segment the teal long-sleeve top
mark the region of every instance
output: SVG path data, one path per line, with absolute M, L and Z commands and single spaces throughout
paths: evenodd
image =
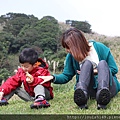
M 95 40 L 91 40 L 88 42 L 93 42 L 93 45 L 98 55 L 99 61 L 104 60 L 106 61 L 108 65 L 110 70 L 110 75 L 111 73 L 113 77 L 116 84 L 116 90 L 117 92 L 120 91 L 120 84 L 118 80 L 117 79 L 116 75 L 118 71 L 118 67 L 117 66 L 113 56 L 110 51 L 110 48 L 109 48 L 102 43 L 94 41 Z M 76 76 L 76 83 L 78 82 L 79 78 L 79 73 L 78 75 L 77 70 L 80 70 L 79 64 L 80 63 L 76 61 L 70 53 L 68 53 L 66 57 L 66 58 L 63 71 L 61 74 L 56 75 L 56 74 L 54 75 L 55 77 L 54 83 L 57 84 L 64 84 L 70 81 L 71 79 L 72 81 L 73 76 L 77 75 Z M 95 85 L 92 87 L 97 88 L 97 78 L 98 77 L 94 76 L 95 81 Z

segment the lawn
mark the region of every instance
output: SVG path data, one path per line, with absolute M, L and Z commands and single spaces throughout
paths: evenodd
M 61 85 L 57 85 L 53 84 L 54 90 L 54 99 L 49 101 L 50 105 L 52 105 L 48 108 L 36 109 L 30 109 L 30 104 L 32 104 L 32 102 L 25 102 L 16 96 L 14 96 L 9 100 L 9 104 L 5 106 L 1 106 L 0 108 L 0 112 L 1 116 L 0 115 L 0 120 L 2 120 L 2 118 L 7 118 L 10 114 L 13 118 L 14 117 L 17 115 L 18 120 L 21 118 L 21 120 L 25 120 L 20 117 L 23 115 L 27 115 L 23 117 L 26 118 L 27 120 L 29 115 L 30 118 L 30 116 L 37 120 L 37 117 L 44 117 L 46 118 L 42 120 L 47 120 L 49 117 L 49 120 L 50 120 L 51 115 L 53 115 L 53 117 L 59 117 L 56 119 L 61 120 L 68 119 L 72 120 L 73 119 L 78 119 L 81 117 L 81 113 L 83 115 L 112 115 L 120 115 L 120 93 L 113 99 L 111 101 L 108 105 L 106 110 L 97 110 L 96 100 L 88 100 L 88 109 L 84 109 L 82 110 L 74 103 L 73 98 L 74 91 L 73 87 L 74 87 L 75 80 L 74 79 L 69 82 L 69 83 Z M 79 116 L 74 116 L 74 115 L 78 115 Z M 32 120 L 33 119 L 28 119 L 30 120 Z M 54 120 L 52 117 L 51 120 L 53 119 Z M 93 119 L 94 118 L 90 119 L 93 120 Z M 98 120 L 98 119 L 99 118 L 95 119 Z M 62 115 L 61 117 L 59 116 Z M 66 118 L 62 118 L 63 117 L 64 117 Z M 47 118 L 46 116 L 47 114 Z M 82 116 L 84 117 L 86 116 Z M 8 119 L 10 120 L 10 118 Z M 115 120 L 117 120 L 116 118 Z M 118 117 L 120 118 L 119 116 Z

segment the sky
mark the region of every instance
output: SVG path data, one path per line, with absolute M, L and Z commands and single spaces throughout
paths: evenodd
M 33 15 L 39 19 L 43 18 L 44 16 L 48 16 L 48 15 L 53 17 L 60 22 L 64 22 L 67 20 L 86 21 L 91 25 L 91 27 L 92 31 L 97 33 L 109 36 L 120 36 L 120 7 L 119 2 L 120 0 L 0 0 L 0 16 L 3 15 L 4 15 L 10 12 L 17 13 L 23 13 L 27 15 Z

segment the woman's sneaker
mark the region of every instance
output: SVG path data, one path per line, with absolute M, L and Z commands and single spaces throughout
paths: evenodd
M 30 105 L 30 107 L 31 109 L 36 108 L 36 109 L 41 108 L 45 108 L 50 107 L 50 104 L 45 100 L 47 99 L 41 98 L 37 98 L 34 102 L 34 103 Z
M 5 98 L 1 98 L 3 99 L 0 101 L 0 106 L 9 104 Z

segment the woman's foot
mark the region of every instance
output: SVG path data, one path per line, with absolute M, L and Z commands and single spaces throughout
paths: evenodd
M 85 109 L 83 108 L 87 109 L 88 108 L 87 103 L 87 92 L 86 92 L 79 88 L 80 89 L 76 89 L 74 93 L 74 101 L 81 109 Z
M 98 91 L 96 96 L 97 104 L 97 109 L 106 109 L 106 105 L 110 102 L 111 98 L 110 96 L 110 92 L 108 88 L 104 88 Z

